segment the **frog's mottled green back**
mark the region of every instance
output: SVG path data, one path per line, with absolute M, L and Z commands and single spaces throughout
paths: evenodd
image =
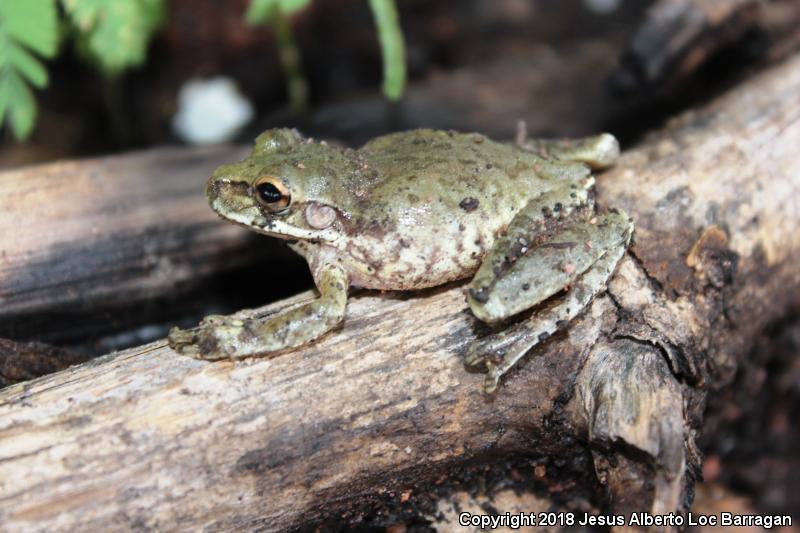
M 463 134 L 430 130 L 415 130 L 378 137 L 357 151 L 368 167 L 365 171 L 370 177 L 362 182 L 353 182 L 353 198 L 357 200 L 344 227 L 353 240 L 348 243 L 347 252 L 372 266 L 367 276 L 374 279 L 382 270 L 388 273 L 383 288 L 405 288 L 435 285 L 472 274 L 497 236 L 528 201 L 567 181 L 573 181 L 576 188 L 591 185 L 579 183 L 590 174 L 586 165 L 577 163 L 549 162 L 539 155 L 524 151 L 513 145 L 494 142 L 479 134 Z
M 380 178 L 374 182 L 370 194 L 370 206 L 389 213 L 397 206 L 418 207 L 422 204 L 433 204 L 431 212 L 443 210 L 452 216 L 462 212 L 492 214 L 501 212 L 549 189 L 551 183 L 564 178 L 579 179 L 588 175 L 588 169 L 582 164 L 551 164 L 538 155 L 523 151 L 513 145 L 494 142 L 479 134 L 463 134 L 429 130 L 414 130 L 379 137 L 364 146 L 360 151 L 372 169 Z M 475 209 L 465 209 L 459 205 L 468 197 L 478 200 Z

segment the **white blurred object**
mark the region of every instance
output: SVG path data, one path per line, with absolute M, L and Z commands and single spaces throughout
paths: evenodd
M 224 76 L 211 79 L 201 80 L 196 79 L 190 80 L 181 87 L 178 96 L 178 111 L 172 119 L 172 127 L 176 134 L 184 141 L 191 144 L 207 144 L 223 142 L 231 139 L 241 127 L 252 119 L 254 112 L 252 104 L 242 96 L 233 80 Z
M 620 6 L 622 0 L 583 0 L 585 7 L 591 11 L 598 14 L 609 14 L 617 10 Z

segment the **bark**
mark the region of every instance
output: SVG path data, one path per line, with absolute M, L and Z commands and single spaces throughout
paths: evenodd
M 616 84 L 620 90 L 628 92 L 650 90 L 663 91 L 686 78 L 719 49 L 738 41 L 755 26 L 759 4 L 758 0 L 660 0 L 651 5 L 646 16 L 623 54 L 622 63 L 616 74 Z
M 210 363 L 179 357 L 160 342 L 121 352 L 0 392 L 0 522 L 10 529 L 50 530 L 178 529 L 242 529 L 285 530 L 310 526 L 330 516 L 358 522 L 366 504 L 402 496 L 406 490 L 431 484 L 456 466 L 498 455 L 521 454 L 545 458 L 541 484 L 552 493 L 606 490 L 612 511 L 646 510 L 661 512 L 688 509 L 700 461 L 694 442 L 708 393 L 728 381 L 757 333 L 783 314 L 800 297 L 800 209 L 797 202 L 800 182 L 800 57 L 795 57 L 744 84 L 704 108 L 681 116 L 626 154 L 615 168 L 598 179 L 598 205 L 624 207 L 637 223 L 635 243 L 608 288 L 576 322 L 535 349 L 492 397 L 481 393 L 482 375 L 467 373 L 460 359 L 469 343 L 486 331 L 468 314 L 460 285 L 411 294 L 357 293 L 351 300 L 344 328 L 313 345 L 270 359 Z M 310 297 L 305 294 L 265 309 L 272 313 Z
M 635 93 L 642 97 L 649 93 L 664 94 L 675 91 L 684 84 L 705 64 L 719 56 L 721 52 L 739 46 L 737 59 L 740 63 L 743 57 L 751 61 L 759 57 L 775 59 L 784 57 L 799 44 L 797 26 L 800 19 L 800 6 L 792 0 L 659 0 L 650 6 L 642 22 L 623 52 L 620 64 L 612 77 L 612 83 L 616 90 L 630 96 Z
M 239 251 L 247 233 L 220 223 L 202 199 L 203 183 L 214 167 L 245 152 L 230 148 L 195 150 L 163 150 L 78 162 L 61 162 L 0 173 L 0 227 L 14 229 L 3 233 L 0 255 L 0 337 L 57 342 L 68 342 L 135 324 L 143 316 L 156 319 L 167 298 L 175 300 L 211 274 L 247 260 Z
M 87 361 L 89 357 L 84 354 L 38 342 L 15 342 L 0 338 L 0 388 L 10 384 L 28 380 L 64 369 L 72 365 Z

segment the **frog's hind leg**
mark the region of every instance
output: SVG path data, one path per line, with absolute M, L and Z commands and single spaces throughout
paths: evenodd
M 607 254 L 590 267 L 570 288 L 562 298 L 554 301 L 528 319 L 506 330 L 474 343 L 470 347 L 465 360 L 466 366 L 478 366 L 483 364 L 487 371 L 484 388 L 488 394 L 497 389 L 500 378 L 537 344 L 545 340 L 569 322 L 587 306 L 596 295 L 603 290 L 617 263 L 624 252 L 624 247 L 619 250 Z
M 527 151 L 533 152 L 547 159 L 555 158 L 564 161 L 572 161 L 585 163 L 594 169 L 604 169 L 613 165 L 620 155 L 620 148 L 619 143 L 613 135 L 606 133 L 579 139 L 560 140 L 556 139 L 525 139 L 517 141 L 518 146 Z
M 517 258 L 505 270 L 495 269 L 487 275 L 480 276 L 483 265 L 468 290 L 468 301 L 474 314 L 486 322 L 496 322 L 540 303 L 567 287 L 564 295 L 545 304 L 544 308 L 536 311 L 530 318 L 505 331 L 476 342 L 470 347 L 465 360 L 467 366 L 477 367 L 484 366 L 488 372 L 485 387 L 486 392 L 494 391 L 501 376 L 533 347 L 569 322 L 589 304 L 595 295 L 602 291 L 629 243 L 633 227 L 627 215 L 617 210 L 568 227 L 525 255 Z
M 557 189 L 547 192 L 530 201 L 522 210 L 517 213 L 503 234 L 497 239 L 473 278 L 468 293 L 468 301 L 475 315 L 484 322 L 497 322 L 532 306 L 559 290 L 566 282 L 563 273 L 553 276 L 538 264 L 539 271 L 548 275 L 521 280 L 517 272 L 529 262 L 535 251 L 541 248 L 544 243 L 556 233 L 563 232 L 564 226 L 591 213 L 592 202 L 586 187 L 567 191 Z M 564 249 L 564 245 L 552 244 L 545 245 L 553 251 Z M 535 294 L 543 294 L 538 300 L 531 302 Z M 539 253 L 540 261 L 549 256 Z M 589 267 L 587 263 L 578 273 Z

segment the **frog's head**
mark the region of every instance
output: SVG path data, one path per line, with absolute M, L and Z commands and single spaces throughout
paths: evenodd
M 341 204 L 343 186 L 338 178 L 353 173 L 355 166 L 342 151 L 322 143 L 315 143 L 302 137 L 295 129 L 273 129 L 263 133 L 256 138 L 253 149 L 249 157 L 240 162 L 219 167 L 207 182 L 206 194 L 212 209 L 225 218 L 271 236 L 292 240 L 333 241 L 339 233 L 337 221 L 342 215 Z

